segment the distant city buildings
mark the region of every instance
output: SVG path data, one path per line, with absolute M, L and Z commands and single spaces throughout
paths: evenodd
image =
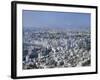
M 23 69 L 37 69 L 50 68 L 54 68 L 69 67 L 86 66 L 90 66 L 91 64 L 91 41 L 90 34 L 89 32 L 69 31 L 50 31 L 52 30 L 44 31 L 37 31 L 29 30 L 25 30 L 23 33 Z

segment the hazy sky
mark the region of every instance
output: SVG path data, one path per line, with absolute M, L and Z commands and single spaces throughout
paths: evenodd
M 53 27 L 58 28 L 76 28 L 74 29 L 81 28 L 89 28 L 90 26 L 91 15 L 88 13 L 78 13 L 64 12 L 59 12 L 45 11 L 37 11 L 31 10 L 33 11 L 29 10 L 23 10 L 22 15 L 22 17 L 23 21 L 22 19 L 23 25 L 23 27 L 48 27 L 55 28 Z

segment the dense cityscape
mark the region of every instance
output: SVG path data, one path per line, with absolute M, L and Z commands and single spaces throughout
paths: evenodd
M 90 32 L 83 31 L 79 31 L 63 30 L 36 30 L 30 29 L 27 29 L 23 30 L 23 69 L 36 69 L 53 68 L 73 67 L 77 67 L 90 66 L 91 64 L 91 43 Z

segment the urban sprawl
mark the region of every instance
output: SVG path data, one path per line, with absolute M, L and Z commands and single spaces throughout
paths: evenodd
M 36 69 L 53 68 L 77 67 L 90 66 L 91 64 L 91 43 L 90 32 L 82 31 L 77 31 L 57 30 L 43 30 L 45 31 L 39 30 L 41 31 L 37 30 L 28 29 L 24 30 L 23 31 L 23 69 Z

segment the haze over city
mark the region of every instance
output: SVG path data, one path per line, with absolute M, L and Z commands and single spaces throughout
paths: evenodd
M 91 15 L 88 13 L 78 13 L 64 12 L 60 12 L 42 11 L 33 11 L 23 10 L 22 18 L 23 30 L 23 69 L 27 70 L 28 69 L 36 69 L 55 68 L 62 68 L 67 67 L 65 68 L 72 67 L 78 67 L 91 66 L 91 39 L 90 24 L 90 19 Z
M 47 28 L 62 29 L 69 29 L 73 30 L 76 29 L 74 30 L 80 29 L 81 31 L 81 29 L 85 30 L 89 30 L 90 28 L 90 23 L 91 25 L 90 19 L 91 21 L 90 17 L 91 17 L 90 13 L 79 13 L 65 12 L 61 12 L 47 11 L 41 11 L 27 10 L 23 10 L 23 15 L 22 13 L 23 17 L 23 21 L 22 19 L 23 23 L 23 27 L 30 28 L 28 27 L 39 28 Z

